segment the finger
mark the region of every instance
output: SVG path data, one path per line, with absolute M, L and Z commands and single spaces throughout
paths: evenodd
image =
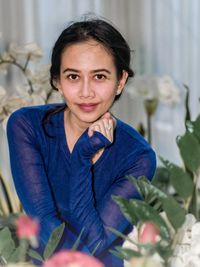
M 109 119 L 108 121 L 109 127 L 109 133 L 110 141 L 113 142 L 114 127 L 114 124 L 113 119 Z
M 88 130 L 88 136 L 91 137 L 93 135 L 94 131 L 101 132 L 100 126 L 97 124 L 94 125 L 94 124 L 90 126 Z
M 94 131 L 94 126 L 90 126 L 92 127 L 89 127 L 88 132 L 88 136 L 91 137 L 93 135 Z
M 111 141 L 113 140 L 113 124 L 111 119 L 109 120 L 105 119 L 103 120 L 104 128 L 106 133 L 106 137 Z

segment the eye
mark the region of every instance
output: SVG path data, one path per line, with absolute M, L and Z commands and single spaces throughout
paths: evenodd
M 71 74 L 67 75 L 67 78 L 74 81 L 75 80 L 76 80 L 80 77 L 76 74 Z
M 106 76 L 103 74 L 96 74 L 95 77 L 96 80 L 102 80 L 106 79 Z

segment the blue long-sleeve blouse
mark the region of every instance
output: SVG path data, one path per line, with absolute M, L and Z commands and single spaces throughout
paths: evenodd
M 26 213 L 40 220 L 40 248 L 43 249 L 52 231 L 63 222 L 65 222 L 65 230 L 57 249 L 71 248 L 83 227 L 84 229 L 79 249 L 87 253 L 92 251 L 99 244 L 95 256 L 101 260 L 108 267 L 120 267 L 124 265 L 121 260 L 109 252 L 115 245 L 123 243 L 120 239 L 108 230 L 107 226 L 112 227 L 122 232 L 130 231 L 130 225 L 121 212 L 118 206 L 112 199 L 112 195 L 118 195 L 128 198 L 138 198 L 137 191 L 125 176 L 130 175 L 137 177 L 144 175 L 151 180 L 153 176 L 156 164 L 155 153 L 141 135 L 131 127 L 118 119 L 114 134 L 114 140 L 112 144 L 101 134 L 95 131 L 93 137 L 88 137 L 87 129 L 77 141 L 71 154 L 67 145 L 67 139 L 64 128 L 64 111 L 52 115 L 50 123 L 46 124 L 47 135 L 44 130 L 41 122 L 44 115 L 50 108 L 54 108 L 55 104 L 21 108 L 10 116 L 7 126 L 7 132 L 12 173 L 17 193 Z M 104 152 L 95 164 L 91 164 L 91 158 L 101 147 L 105 147 Z

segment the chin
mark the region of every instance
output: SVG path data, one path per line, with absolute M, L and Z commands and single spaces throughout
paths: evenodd
M 79 120 L 80 121 L 90 124 L 91 124 L 98 120 L 105 112 L 101 114 L 86 114 L 81 116 L 77 116 L 77 117 Z

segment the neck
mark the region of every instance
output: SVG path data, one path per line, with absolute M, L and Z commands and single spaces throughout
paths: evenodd
M 76 116 L 75 118 L 71 113 L 69 109 L 68 108 L 65 112 L 65 124 L 66 128 L 73 132 L 74 136 L 75 136 L 79 137 L 90 125 L 90 123 L 80 123 L 80 121 L 76 120 Z

